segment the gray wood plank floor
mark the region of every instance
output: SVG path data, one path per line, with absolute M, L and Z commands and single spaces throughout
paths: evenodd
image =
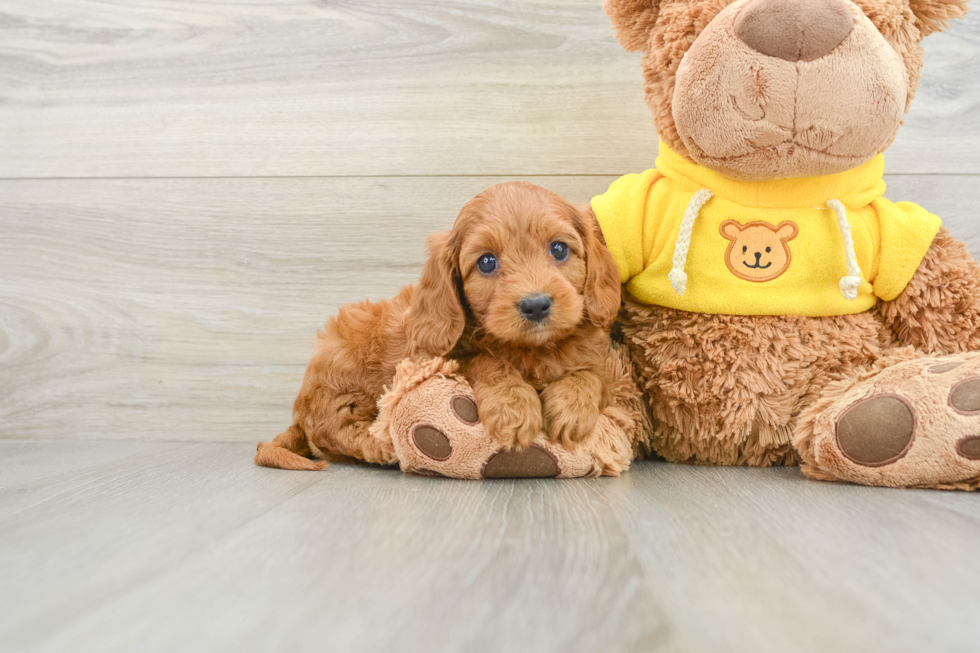
M 387 296 L 418 277 L 426 233 L 448 228 L 464 200 L 498 180 L 525 178 L 584 202 L 621 174 L 652 167 L 658 141 L 643 101 L 639 57 L 616 46 L 599 0 L 363 0 L 352 1 L 0 0 L 0 651 L 862 651 L 980 651 L 980 502 L 977 495 L 873 489 L 804 481 L 799 471 L 702 468 L 644 462 L 617 480 L 470 482 L 408 477 L 394 470 L 337 464 L 316 475 L 253 467 L 254 441 L 271 437 L 287 423 L 317 327 L 343 303 Z M 979 13 L 926 41 L 923 84 L 887 161 L 889 197 L 927 206 L 980 256 L 980 18 Z
M 21 442 L 0 442 L 3 475 L 0 479 L 0 651 L 334 650 L 339 651 L 975 651 L 980 637 L 977 545 L 980 541 L 980 506 L 972 495 L 876 489 L 807 482 L 797 470 L 694 467 L 645 462 L 615 480 L 468 482 L 411 477 L 390 469 L 334 465 L 323 473 L 293 473 L 251 467 L 247 443 Z

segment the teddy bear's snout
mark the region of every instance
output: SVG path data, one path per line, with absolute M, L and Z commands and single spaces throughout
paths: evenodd
M 792 62 L 816 60 L 831 53 L 851 32 L 854 22 L 846 0 L 752 0 L 740 13 L 734 25 L 736 35 L 747 45 L 760 53 Z

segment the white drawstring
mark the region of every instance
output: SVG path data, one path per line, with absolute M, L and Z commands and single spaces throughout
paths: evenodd
M 678 295 L 683 296 L 686 290 L 686 285 L 688 278 L 685 270 L 687 257 L 695 221 L 702 207 L 712 196 L 712 192 L 707 188 L 702 188 L 693 195 L 685 211 L 675 245 L 673 256 L 673 266 L 668 276 L 672 287 Z
M 825 204 L 836 213 L 838 225 L 844 242 L 847 271 L 847 276 L 842 277 L 839 284 L 843 296 L 850 301 L 856 299 L 859 287 L 862 281 L 861 277 L 862 273 L 857 261 L 852 237 L 845 207 L 839 199 L 831 199 Z

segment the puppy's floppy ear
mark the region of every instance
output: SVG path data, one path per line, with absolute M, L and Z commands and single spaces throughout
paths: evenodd
M 433 355 L 445 355 L 451 351 L 461 336 L 465 325 L 465 314 L 461 303 L 457 284 L 458 274 L 457 255 L 449 233 L 430 235 L 428 243 L 429 254 L 419 282 L 413 291 L 407 323 L 408 351 L 411 356 L 422 354 Z
M 636 51 L 646 49 L 652 31 L 655 25 L 659 12 L 660 0 L 603 0 L 603 6 L 604 10 L 611 20 L 617 39 L 621 46 L 628 51 Z
M 923 37 L 950 27 L 949 22 L 954 19 L 963 18 L 967 13 L 967 0 L 910 0 L 909 6 L 916 18 L 916 24 Z
M 575 223 L 584 243 L 586 266 L 586 277 L 584 291 L 585 308 L 592 324 L 606 328 L 610 327 L 617 315 L 621 304 L 621 287 L 619 273 L 615 263 L 604 243 L 598 222 L 590 205 L 585 205 L 575 210 Z

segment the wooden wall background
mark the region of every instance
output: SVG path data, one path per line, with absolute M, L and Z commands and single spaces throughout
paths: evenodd
M 0 438 L 72 439 L 95 438 L 250 441 L 271 437 L 287 424 L 317 327 L 344 302 L 386 296 L 418 276 L 427 232 L 448 229 L 463 201 L 497 180 L 526 178 L 580 202 L 605 189 L 617 175 L 652 167 L 657 141 L 642 95 L 639 58 L 618 48 L 598 0 L 346 1 L 0 0 Z M 937 213 L 980 256 L 980 19 L 972 17 L 926 42 L 926 67 L 921 89 L 888 161 L 890 198 L 915 200 Z

